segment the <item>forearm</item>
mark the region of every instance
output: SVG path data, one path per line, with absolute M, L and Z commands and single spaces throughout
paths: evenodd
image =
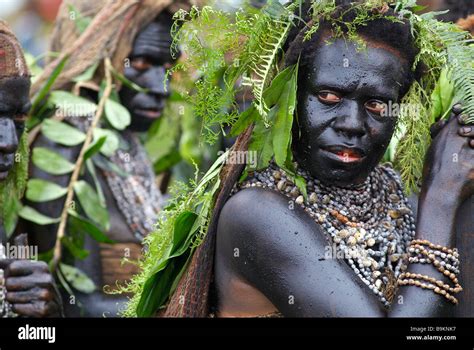
M 418 211 L 416 239 L 427 240 L 435 244 L 445 246 L 449 248 L 455 247 L 455 220 L 457 208 L 456 199 L 453 193 L 446 194 L 442 195 L 434 186 L 433 188 L 423 190 L 420 196 Z M 429 289 L 425 289 L 415 286 L 401 286 L 398 294 L 393 303 L 392 309 L 389 314 L 390 317 L 449 317 L 454 315 L 455 308 L 452 303 L 442 296 Z M 409 264 L 408 272 L 433 277 L 446 283 L 450 282 L 431 264 L 417 264 Z
M 434 185 L 421 191 L 418 207 L 417 226 L 416 239 L 425 239 L 433 243 L 451 248 L 455 246 L 455 224 L 456 214 L 459 206 L 458 201 L 459 196 L 456 191 L 448 192 L 439 191 Z

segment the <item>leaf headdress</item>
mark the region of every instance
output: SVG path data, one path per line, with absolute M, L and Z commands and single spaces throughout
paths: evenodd
M 331 22 L 333 37 L 342 37 L 360 44 L 363 50 L 364 42 L 357 36 L 357 28 L 365 26 L 371 21 L 382 18 L 391 21 L 409 24 L 418 53 L 413 66 L 414 71 L 422 61 L 425 68 L 424 76 L 413 83 L 401 102 L 421 107 L 416 109 L 401 109 L 397 134 L 400 139 L 396 164 L 408 190 L 416 190 L 421 174 L 425 152 L 429 142 L 429 127 L 437 118 L 446 116 L 455 99 L 463 101 L 466 114 L 471 115 L 467 121 L 474 122 L 474 69 L 473 65 L 474 49 L 472 37 L 452 24 L 437 21 L 433 13 L 417 15 L 419 8 L 414 0 L 385 1 L 373 0 L 352 4 L 355 15 L 350 22 L 344 21 L 342 15 L 336 15 L 338 7 L 335 0 L 311 1 L 310 21 L 305 22 L 302 17 L 303 1 L 293 1 L 284 7 L 277 1 L 271 1 L 261 10 L 249 9 L 237 11 L 236 15 L 206 7 L 176 14 L 175 46 L 180 45 L 188 58 L 177 68 L 185 70 L 200 70 L 201 79 L 187 96 L 194 106 L 195 116 L 201 123 L 205 141 L 215 141 L 218 133 L 231 125 L 231 135 L 240 136 L 251 133 L 249 151 L 257 151 L 257 169 L 266 168 L 272 159 L 289 174 L 304 193 L 304 180 L 295 175 L 291 149 L 292 128 L 295 111 L 299 60 L 294 64 L 284 66 L 284 47 L 292 29 L 303 27 L 304 41 L 308 41 L 318 31 L 321 21 Z M 151 316 L 171 298 L 172 303 L 182 303 L 173 294 L 179 286 L 195 283 L 189 270 L 197 271 L 196 261 L 193 256 L 203 240 L 215 233 L 215 227 L 209 225 L 213 210 L 218 211 L 216 200 L 225 187 L 225 158 L 221 158 L 200 182 L 196 181 L 189 192 L 182 192 L 176 197 L 180 200 L 168 208 L 157 226 L 157 230 L 146 239 L 149 249 L 140 263 L 142 270 L 124 290 L 135 294 L 123 314 L 127 316 Z M 250 88 L 253 97 L 252 106 L 238 114 L 236 96 Z M 180 310 L 192 309 L 196 302 L 184 298 Z M 384 15 L 391 6 L 395 15 Z M 207 295 L 208 291 L 201 291 L 201 295 Z M 246 170 L 256 170 L 248 165 Z M 209 251 L 201 255 L 213 255 Z

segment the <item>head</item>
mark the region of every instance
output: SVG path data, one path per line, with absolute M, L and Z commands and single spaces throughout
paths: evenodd
M 148 90 L 147 92 L 139 92 L 125 86 L 121 89 L 120 94 L 121 100 L 124 105 L 130 112 L 132 116 L 132 122 L 130 128 L 135 131 L 147 131 L 151 124 L 160 117 L 165 105 L 166 99 L 169 95 L 169 90 L 167 86 L 165 90 L 164 82 L 166 70 L 170 68 L 175 60 L 171 55 L 171 46 L 172 40 L 170 32 L 172 24 L 172 15 L 167 12 L 163 12 L 151 23 L 144 28 L 136 37 L 130 55 L 130 64 L 125 69 L 124 74 L 127 79 Z
M 390 142 L 397 123 L 397 116 L 392 114 L 389 106 L 399 102 L 408 90 L 415 76 L 411 69 L 416 54 L 408 25 L 402 24 L 380 19 L 371 22 L 358 30 L 358 37 L 365 41 L 366 48 L 362 49 L 357 44 L 341 38 L 337 39 L 332 38 L 331 25 L 322 21 L 318 31 L 308 42 L 303 42 L 300 33 L 291 44 L 287 54 L 287 64 L 293 64 L 300 56 L 300 63 L 296 122 L 293 129 L 293 148 L 296 161 L 314 177 L 326 183 L 344 187 L 362 183 L 381 159 Z M 345 11 L 344 21 L 350 21 L 355 14 L 343 6 L 335 15 L 339 16 L 340 11 Z
M 17 40 L 6 24 L 0 20 L 0 182 L 6 179 L 15 162 L 15 153 L 18 148 L 19 141 L 24 129 L 24 119 L 30 108 L 29 92 L 30 88 L 30 77 L 21 47 Z

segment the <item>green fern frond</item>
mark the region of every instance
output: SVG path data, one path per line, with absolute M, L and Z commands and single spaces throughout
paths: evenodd
M 429 29 L 434 37 L 434 43 L 440 44 L 443 50 L 433 57 L 441 63 L 445 63 L 448 69 L 455 88 L 456 95 L 462 100 L 464 113 L 468 116 L 467 123 L 474 123 L 474 39 L 469 33 L 458 28 L 455 24 L 442 22 L 428 18 L 423 21 L 424 27 Z
M 409 108 L 402 108 L 399 122 L 405 130 L 404 136 L 401 139 L 397 147 L 397 153 L 395 159 L 395 168 L 399 171 L 407 193 L 415 192 L 419 192 L 419 181 L 421 177 L 423 169 L 423 161 L 430 142 L 430 132 L 431 120 L 429 117 L 429 112 L 431 108 L 431 101 L 420 83 L 415 82 L 410 89 L 401 102 L 402 106 L 412 106 Z
M 251 61 L 249 65 L 250 69 L 243 77 L 242 85 L 251 87 L 254 97 L 254 105 L 264 120 L 267 120 L 267 116 L 269 109 L 263 98 L 263 90 L 267 87 L 277 68 L 277 63 L 280 57 L 281 48 L 288 35 L 292 25 L 292 21 L 289 12 L 285 9 L 284 15 L 279 18 L 273 18 L 270 14 L 264 13 L 256 20 L 255 27 L 254 37 L 251 37 L 249 41 L 254 44 L 249 45 L 248 49 L 250 52 Z

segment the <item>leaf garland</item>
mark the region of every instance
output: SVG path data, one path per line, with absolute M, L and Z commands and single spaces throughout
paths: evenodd
M 202 178 L 198 181 L 198 173 L 196 179 L 188 184 L 177 182 L 171 191 L 171 201 L 166 209 L 161 211 L 155 232 L 150 233 L 145 239 L 144 243 L 148 248 L 138 263 L 141 272 L 134 276 L 132 280 L 114 291 L 108 291 L 112 294 L 133 293 L 133 297 L 128 303 L 125 310 L 122 310 L 122 315 L 128 317 L 150 317 L 167 301 L 176 287 L 180 277 L 186 267 L 190 257 L 207 233 L 214 197 L 220 185 L 219 174 L 228 156 L 228 152 L 222 154 Z

